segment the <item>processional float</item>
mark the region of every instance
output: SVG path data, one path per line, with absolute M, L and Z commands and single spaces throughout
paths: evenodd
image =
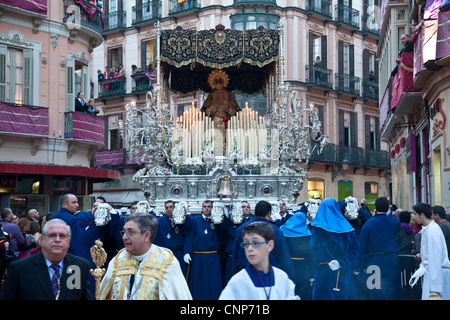
M 322 131 L 322 124 L 313 105 L 306 105 L 286 83 L 283 50 L 283 24 L 277 30 L 259 29 L 245 31 L 229 30 L 220 25 L 216 29 L 199 31 L 185 30 L 179 27 L 172 30 L 163 30 L 157 21 L 157 81 L 152 91 L 147 92 L 145 104 L 139 105 L 133 102 L 126 105 L 124 119 L 119 121 L 119 128 L 127 149 L 129 158 L 144 166 L 133 176 L 144 192 L 149 192 L 151 206 L 162 206 L 167 198 L 191 206 L 199 206 L 206 199 L 214 201 L 219 221 L 222 204 L 229 205 L 232 219 L 239 223 L 240 201 L 245 200 L 254 203 L 263 199 L 271 201 L 276 216 L 278 198 L 294 204 L 307 176 L 306 167 L 313 153 L 321 153 L 328 140 Z M 217 116 L 213 115 L 208 108 L 220 105 L 217 101 L 231 101 L 238 90 L 252 93 L 263 92 L 267 100 L 265 114 L 260 115 L 247 104 L 234 113 L 224 107 L 226 112 Z M 183 92 L 197 85 L 198 93 L 204 97 L 202 106 L 194 106 L 175 116 L 170 105 L 171 94 Z M 219 92 L 215 102 L 211 102 L 213 94 L 217 88 Z M 255 90 L 255 83 L 260 84 Z

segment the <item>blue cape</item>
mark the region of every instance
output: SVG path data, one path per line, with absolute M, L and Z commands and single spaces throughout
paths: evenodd
M 306 215 L 302 212 L 297 212 L 288 220 L 280 227 L 280 229 L 285 237 L 296 237 L 308 236 L 312 235 L 306 223 Z
M 354 229 L 343 215 L 336 200 L 331 198 L 326 198 L 328 199 L 323 200 L 320 205 L 315 217 L 311 224 L 312 226 L 321 228 L 327 231 L 337 233 L 344 233 L 354 231 Z

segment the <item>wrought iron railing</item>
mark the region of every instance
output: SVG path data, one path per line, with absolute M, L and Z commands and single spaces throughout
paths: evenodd
M 332 16 L 331 5 L 331 1 L 323 0 L 308 0 L 306 1 L 305 10 L 309 13 L 313 13 L 322 15 L 331 18 Z
M 343 73 L 336 73 L 335 76 L 335 90 L 342 93 L 348 93 L 354 95 L 360 95 L 360 90 L 361 82 L 359 77 L 351 76 L 347 74 Z
M 335 19 L 337 23 L 344 23 L 351 26 L 359 29 L 360 23 L 360 12 L 348 6 L 340 4 L 336 4 L 338 5 L 335 5 Z
M 121 11 L 112 12 L 108 14 L 104 15 L 104 32 L 108 31 L 124 29 L 126 26 L 126 11 L 121 10 Z
M 101 11 L 87 1 L 83 0 L 78 1 L 70 0 L 64 0 L 64 12 L 63 23 L 73 23 L 73 28 L 77 28 L 82 27 L 88 28 L 96 32 L 100 35 L 102 35 L 102 30 Z M 85 8 L 90 9 L 92 13 L 88 13 Z M 79 9 L 75 10 L 74 11 L 73 6 L 75 6 Z
M 305 67 L 306 81 L 307 84 L 312 85 L 323 87 L 327 88 L 332 89 L 332 70 L 322 68 L 312 65 L 306 65 Z
M 201 8 L 201 4 L 200 0 L 189 0 L 183 3 L 179 4 L 177 0 L 170 0 L 169 5 L 169 15 L 178 15 L 199 10 Z
M 125 84 L 126 84 L 126 80 L 125 78 L 122 78 L 118 79 L 111 79 L 100 81 L 99 80 L 98 87 L 98 98 L 114 97 L 117 96 L 124 95 L 126 91 Z
M 379 91 L 378 78 L 375 76 L 366 76 L 362 82 L 363 90 L 362 96 L 365 98 L 369 99 L 378 100 L 379 96 Z
M 162 2 L 160 1 L 152 1 L 139 6 L 133 6 L 132 9 L 133 13 L 132 18 L 132 23 L 133 25 L 142 23 L 149 22 L 162 18 Z
M 149 77 L 145 73 L 143 74 L 139 74 L 133 75 L 131 76 L 132 80 L 132 92 L 135 93 L 140 92 L 147 91 L 152 89 L 152 84 Z

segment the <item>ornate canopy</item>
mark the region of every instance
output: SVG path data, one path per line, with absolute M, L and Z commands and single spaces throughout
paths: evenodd
M 197 31 L 193 30 L 185 30 L 180 27 L 170 30 L 162 30 L 161 35 L 161 61 L 163 62 L 164 74 L 172 89 L 185 93 L 200 89 L 206 92 L 211 90 L 207 81 L 211 69 L 222 69 L 229 75 L 230 81 L 228 88 L 232 90 L 239 89 L 239 91 L 251 94 L 263 90 L 269 75 L 275 71 L 275 63 L 279 57 L 279 37 L 278 30 L 269 30 L 262 27 L 253 30 L 243 31 L 225 29 L 221 24 L 214 29 Z

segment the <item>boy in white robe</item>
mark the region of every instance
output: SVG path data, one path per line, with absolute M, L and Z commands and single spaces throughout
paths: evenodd
M 249 264 L 230 279 L 227 285 L 220 295 L 219 300 L 273 300 L 300 299 L 295 294 L 295 284 L 289 278 L 285 272 L 269 264 L 269 253 L 273 250 L 275 237 L 273 229 L 269 224 L 262 222 L 254 222 L 247 225 L 244 229 L 242 246 L 244 247 L 246 256 Z
M 450 264 L 445 239 L 442 231 L 438 224 L 431 218 L 432 212 L 431 205 L 420 203 L 413 206 L 413 213 L 415 216 L 415 221 L 422 224 L 421 235 L 421 244 L 419 256 L 421 262 L 418 270 L 413 275 L 410 280 L 410 285 L 414 286 L 422 275 L 423 276 L 422 289 L 422 300 L 426 300 L 430 299 L 437 300 L 443 299 L 450 300 Z

